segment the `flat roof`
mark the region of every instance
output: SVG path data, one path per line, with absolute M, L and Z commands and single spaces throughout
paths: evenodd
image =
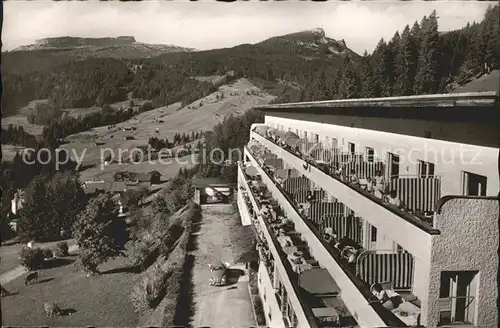
M 194 178 L 193 180 L 192 178 L 192 183 L 193 187 L 232 187 L 236 186 L 236 183 L 223 178 Z
M 372 107 L 442 107 L 446 108 L 453 107 L 493 107 L 499 103 L 499 96 L 497 91 L 490 91 L 486 92 L 474 92 L 466 93 L 444 94 L 419 95 L 415 96 L 388 97 L 332 100 L 307 102 L 260 105 L 253 108 L 265 111 L 279 111 L 297 109 L 321 108 Z

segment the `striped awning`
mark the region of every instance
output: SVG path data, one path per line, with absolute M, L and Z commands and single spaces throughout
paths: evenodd
M 288 138 L 292 137 L 297 138 L 298 138 L 298 135 L 296 133 L 289 131 L 285 133 L 284 137 L 285 139 Z
M 370 284 L 379 283 L 391 282 L 393 289 L 411 289 L 413 285 L 414 259 L 410 253 L 403 252 L 393 253 L 379 253 L 375 250 L 362 252 L 357 261 L 357 273 L 361 279 Z

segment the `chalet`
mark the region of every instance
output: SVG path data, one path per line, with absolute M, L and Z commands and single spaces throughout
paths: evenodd
M 84 189 L 85 193 L 90 194 L 94 194 L 100 192 L 122 193 L 128 190 L 132 190 L 149 189 L 152 184 L 148 181 L 115 181 L 111 182 L 97 181 L 88 181 L 84 183 Z
M 161 183 L 161 175 L 158 171 L 154 170 L 147 173 L 143 173 L 129 172 L 125 171 L 123 172 L 119 172 L 115 173 L 114 177 L 113 177 L 115 181 L 125 181 L 128 183 L 130 183 L 134 181 L 141 183 L 146 182 L 152 184 L 157 184 Z

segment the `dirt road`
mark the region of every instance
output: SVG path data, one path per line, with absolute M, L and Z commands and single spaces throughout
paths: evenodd
M 203 207 L 203 219 L 197 232 L 196 248 L 192 253 L 194 257 L 193 282 L 194 286 L 194 304 L 195 310 L 194 317 L 191 322 L 191 327 L 218 327 L 222 328 L 245 327 L 255 327 L 254 315 L 248 290 L 248 274 L 243 265 L 234 263 L 242 249 L 248 246 L 243 239 L 238 237 L 238 233 L 248 233 L 240 224 L 238 214 L 230 205 L 210 207 Z M 207 264 L 214 264 L 219 261 L 228 262 L 232 265 L 229 273 L 227 285 L 217 287 L 209 285 L 210 272 Z

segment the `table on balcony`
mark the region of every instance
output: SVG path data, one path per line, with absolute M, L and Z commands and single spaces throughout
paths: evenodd
M 421 309 L 414 304 L 410 302 L 406 301 L 399 305 L 398 308 L 394 309 L 393 312 L 394 313 L 406 324 L 410 326 L 412 326 L 417 325 L 418 321 L 418 317 L 421 313 Z

